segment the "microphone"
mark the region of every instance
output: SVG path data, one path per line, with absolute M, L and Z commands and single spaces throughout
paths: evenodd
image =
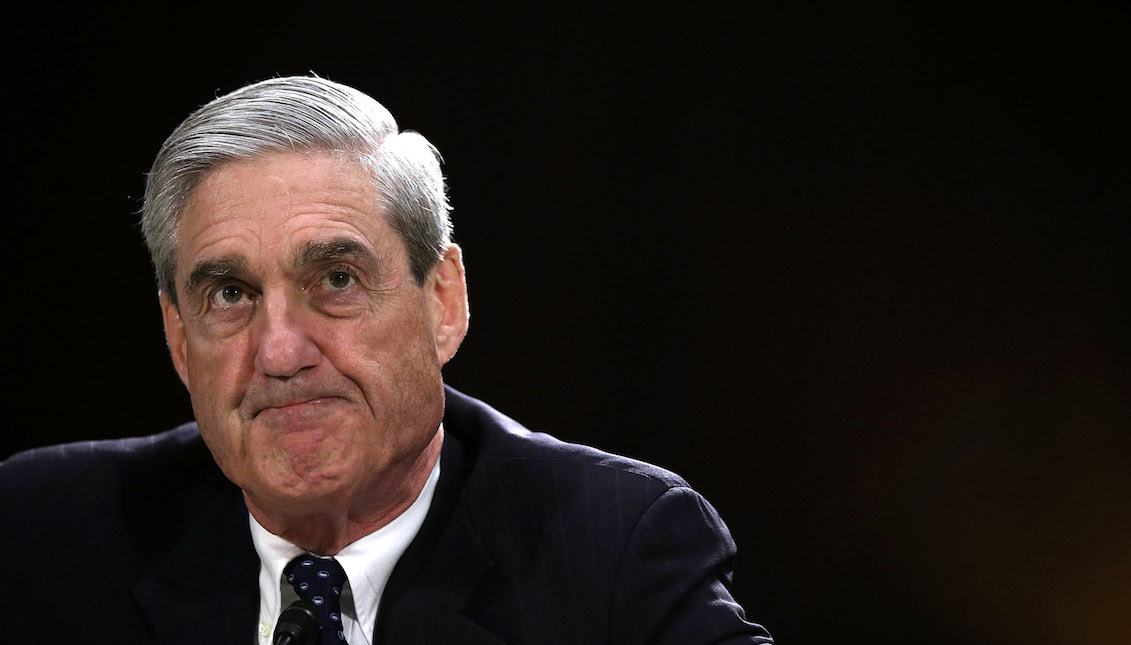
M 281 613 L 274 632 L 273 639 L 273 645 L 311 645 L 319 631 L 318 620 L 314 611 L 314 605 L 309 601 L 301 599 L 293 603 Z

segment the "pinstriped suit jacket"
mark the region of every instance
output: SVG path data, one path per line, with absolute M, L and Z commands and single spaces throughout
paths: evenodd
M 678 476 L 656 467 L 533 433 L 479 401 L 448 388 L 441 479 L 423 528 L 396 566 L 382 599 L 373 643 L 393 645 L 422 644 L 770 643 L 767 632 L 748 621 L 727 590 L 735 545 L 716 511 Z M 258 558 L 252 546 L 242 494 L 216 468 L 193 423 L 152 437 L 44 448 L 15 456 L 0 465 L 0 549 L 5 580 L 18 582 L 25 593 L 7 601 L 9 619 L 0 621 L 0 643 L 57 643 L 253 645 L 258 609 Z

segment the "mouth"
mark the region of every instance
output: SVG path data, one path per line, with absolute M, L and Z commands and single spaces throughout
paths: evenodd
M 251 418 L 255 419 L 261 416 L 268 418 L 283 418 L 294 415 L 300 415 L 304 416 L 315 415 L 323 408 L 343 401 L 342 397 L 332 396 L 321 396 L 317 397 L 299 399 L 283 402 L 275 405 L 267 406 L 254 412 Z

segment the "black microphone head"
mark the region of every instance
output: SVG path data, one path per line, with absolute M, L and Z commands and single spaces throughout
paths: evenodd
M 312 645 L 319 631 L 318 621 L 314 610 L 315 606 L 309 601 L 300 599 L 294 602 L 282 612 L 277 622 L 273 637 L 273 645 Z

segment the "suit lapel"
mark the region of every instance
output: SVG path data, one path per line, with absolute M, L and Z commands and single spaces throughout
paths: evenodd
M 389 613 L 380 615 L 376 632 L 385 638 L 374 642 L 394 644 L 461 642 L 470 645 L 503 645 L 502 641 L 479 626 L 465 611 L 475 591 L 491 567 L 491 562 L 467 520 L 465 509 L 460 507 L 417 577 L 396 598 L 395 607 L 383 604 L 382 612 L 390 608 Z
M 195 524 L 161 564 L 134 589 L 135 596 L 157 634 L 154 644 L 194 643 L 246 645 L 254 642 L 258 608 L 258 579 L 259 561 L 252 544 L 246 508 L 237 488 L 230 486 L 203 511 Z
M 445 420 L 446 432 L 441 460 L 441 476 L 429 511 L 421 530 L 398 562 L 383 593 L 373 644 L 396 644 L 458 642 L 474 645 L 503 645 L 502 641 L 482 628 L 466 615 L 465 610 L 474 592 L 493 564 L 470 521 L 464 499 L 465 484 L 474 463 L 459 438 L 449 430 Z

